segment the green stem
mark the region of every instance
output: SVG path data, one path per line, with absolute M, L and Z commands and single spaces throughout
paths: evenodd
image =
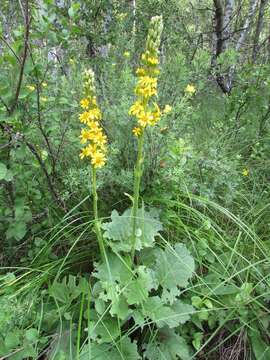
M 94 220 L 94 226 L 97 237 L 100 252 L 102 260 L 105 261 L 106 257 L 105 247 L 101 230 L 101 224 L 98 215 L 98 197 L 97 193 L 96 176 L 96 170 L 93 166 L 92 171 L 92 180 L 93 196 L 93 200 Z
M 143 154 L 144 132 L 138 139 L 138 151 L 136 165 L 134 171 L 134 191 L 133 198 L 132 219 L 132 245 L 131 256 L 131 260 L 134 261 L 135 252 L 136 238 L 136 234 L 137 216 L 139 204 L 140 186 L 141 178 L 142 176 Z

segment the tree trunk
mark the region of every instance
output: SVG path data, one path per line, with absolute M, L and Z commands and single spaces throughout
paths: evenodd
M 232 21 L 234 6 L 234 0 L 226 0 L 225 7 L 224 15 L 223 32 L 223 51 L 225 51 L 227 49 L 229 40 L 230 40 L 231 36 L 231 29 Z
M 254 63 L 256 60 L 259 50 L 260 46 L 259 42 L 260 38 L 260 36 L 263 26 L 263 21 L 265 12 L 265 8 L 267 4 L 268 0 L 261 0 L 260 2 L 260 6 L 258 16 L 254 38 L 253 50 L 252 55 L 252 62 Z
M 235 51 L 238 53 L 244 45 L 245 43 L 246 38 L 250 28 L 253 21 L 256 10 L 259 0 L 250 0 L 249 9 L 243 28 L 242 32 L 241 32 L 235 47 Z M 229 69 L 228 78 L 228 82 L 227 82 L 226 86 L 229 90 L 229 92 L 231 91 L 235 74 L 236 68 L 236 64 Z

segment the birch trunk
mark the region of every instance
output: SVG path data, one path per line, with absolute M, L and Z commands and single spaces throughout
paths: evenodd
M 255 62 L 259 51 L 260 43 L 259 45 L 260 35 L 263 27 L 265 10 L 268 0 L 261 0 L 260 2 L 260 6 L 258 16 L 254 38 L 254 40 L 252 58 L 253 63 Z
M 243 28 L 242 32 L 241 32 L 235 47 L 235 51 L 238 53 L 241 49 L 244 46 L 247 35 L 252 24 L 257 7 L 259 0 L 250 0 L 248 13 Z M 229 69 L 228 76 L 228 80 L 226 86 L 227 87 L 229 93 L 231 91 L 235 74 L 236 68 L 236 64 Z
M 229 41 L 231 37 L 231 29 L 232 21 L 234 6 L 234 0 L 226 0 L 225 7 L 224 15 L 223 32 L 223 51 L 225 51 L 227 49 Z

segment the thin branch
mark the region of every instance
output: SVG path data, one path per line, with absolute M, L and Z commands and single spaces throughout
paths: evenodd
M 12 53 L 19 63 L 21 66 L 21 60 L 17 55 L 10 45 L 9 44 L 4 38 L 3 36 L 0 36 L 0 40 L 4 42 L 5 44 L 9 49 Z
M 31 20 L 29 17 L 29 5 L 28 0 L 25 0 L 25 27 L 24 46 L 24 50 L 22 60 L 19 77 L 14 100 L 12 106 L 11 106 L 9 114 L 13 113 L 17 105 L 20 92 L 24 73 L 24 69 L 27 57 L 28 48 L 28 44 L 30 28 L 30 24 Z

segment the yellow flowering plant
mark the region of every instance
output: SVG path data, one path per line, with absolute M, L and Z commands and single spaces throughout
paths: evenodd
M 80 159 L 88 159 L 92 168 L 93 203 L 93 207 L 95 220 L 95 229 L 98 240 L 101 255 L 104 259 L 106 256 L 105 248 L 101 228 L 101 224 L 98 215 L 98 208 L 97 203 L 98 199 L 96 181 L 96 171 L 104 166 L 106 162 L 107 145 L 107 137 L 102 128 L 101 122 L 102 115 L 97 103 L 94 73 L 91 69 L 83 71 L 83 87 L 84 97 L 80 100 L 80 105 L 83 110 L 83 112 L 79 114 L 79 120 L 84 126 L 81 130 L 80 141 L 83 146 L 80 155 Z
M 160 72 L 159 65 L 159 49 L 163 25 L 162 16 L 156 16 L 151 19 L 150 26 L 146 42 L 145 50 L 141 56 L 141 63 L 136 71 L 137 83 L 135 90 L 136 99 L 130 108 L 129 115 L 133 116 L 137 119 L 137 124 L 132 131 L 134 135 L 138 140 L 138 151 L 136 164 L 134 172 L 134 189 L 132 215 L 132 230 L 133 242 L 131 254 L 133 260 L 135 253 L 136 232 L 137 224 L 137 218 L 139 203 L 140 184 L 143 168 L 143 158 L 144 135 L 147 128 L 155 126 L 159 121 L 163 113 L 165 114 L 171 111 L 170 105 L 167 105 L 162 112 L 157 102 L 157 96 L 158 92 L 157 88 L 158 82 L 158 76 Z
M 189 320 L 190 316 L 193 312 L 193 305 L 182 302 L 180 298 L 180 287 L 185 288 L 193 274 L 195 267 L 194 261 L 188 250 L 183 244 L 176 244 L 164 249 L 156 246 L 156 237 L 160 238 L 163 227 L 160 221 L 157 209 L 139 206 L 140 184 L 143 171 L 144 153 L 144 140 L 147 129 L 152 128 L 158 123 L 162 115 L 168 114 L 172 109 L 168 104 L 162 111 L 157 101 L 158 87 L 159 61 L 159 49 L 162 26 L 162 17 L 153 17 L 151 22 L 145 50 L 141 57 L 141 63 L 136 72 L 137 82 L 135 89 L 135 99 L 128 113 L 136 119 L 136 124 L 132 131 L 138 144 L 137 157 L 134 172 L 134 192 L 131 198 L 133 203 L 131 208 L 126 209 L 121 215 L 114 208 L 108 221 L 102 223 L 98 217 L 96 179 L 97 171 L 106 164 L 107 138 L 101 126 L 102 113 L 97 103 L 93 72 L 89 70 L 84 73 L 84 93 L 80 103 L 82 110 L 78 117 L 82 125 L 80 139 L 82 146 L 80 157 L 89 161 L 92 171 L 93 204 L 95 220 L 94 224 L 102 259 L 94 264 L 94 268 L 90 278 L 94 283 L 89 296 L 89 307 L 92 317 L 88 330 L 89 336 L 89 344 L 95 355 L 95 349 L 108 345 L 114 352 L 108 352 L 108 356 L 119 359 L 119 351 L 114 348 L 115 343 L 118 349 L 124 348 L 122 359 L 140 359 L 140 349 L 136 343 L 141 340 L 130 327 L 130 319 L 134 324 L 134 329 L 141 328 L 141 332 L 146 334 L 151 322 L 151 329 L 157 330 L 157 338 L 163 334 L 170 336 L 172 329 Z M 148 360 L 156 358 L 151 356 L 152 349 L 148 345 L 143 352 Z M 82 356 L 88 355 L 83 346 Z M 185 354 L 189 353 L 187 345 L 184 350 Z M 144 256 L 147 251 L 149 258 Z

